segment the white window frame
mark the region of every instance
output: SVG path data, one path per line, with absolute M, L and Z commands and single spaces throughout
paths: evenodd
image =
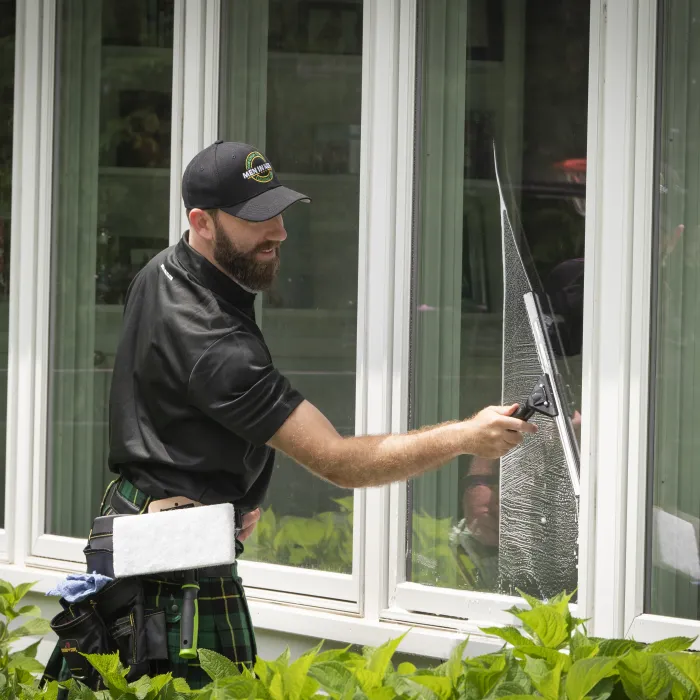
M 673 636 L 700 637 L 700 621 L 644 613 L 645 568 L 652 564 L 646 560 L 646 533 L 648 525 L 648 506 L 649 497 L 647 475 L 650 461 L 649 436 L 650 365 L 652 348 L 655 343 L 651 328 L 653 269 L 652 263 L 654 246 L 653 208 L 657 198 L 654 191 L 655 149 L 657 104 L 656 81 L 662 77 L 657 74 L 657 15 L 655 3 L 644 3 L 644 16 L 640 11 L 639 75 L 655 75 L 655 80 L 645 81 L 640 78 L 638 90 L 637 137 L 635 159 L 638 164 L 635 168 L 638 181 L 635 188 L 635 247 L 631 323 L 631 369 L 630 405 L 639 408 L 630 414 L 629 439 L 629 478 L 627 486 L 627 554 L 625 587 L 624 632 L 643 643 Z M 700 651 L 700 641 L 695 641 L 692 648 Z
M 405 561 L 407 488 L 405 483 L 391 486 L 390 506 L 392 515 L 390 597 L 381 618 L 396 621 L 409 621 L 430 615 L 443 621 L 470 620 L 473 629 L 485 624 L 514 624 L 518 622 L 506 611 L 522 601 L 516 597 L 498 594 L 438 588 L 406 581 Z M 394 373 L 395 404 L 399 407 L 391 427 L 397 432 L 406 430 L 408 423 L 407 409 L 408 403 L 410 337 L 412 240 L 413 158 L 413 140 L 403 145 L 404 158 L 399 167 L 399 201 L 405 209 L 402 213 L 402 226 L 397 228 L 397 241 L 395 314 L 394 363 L 398 369 Z M 588 124 L 588 169 L 586 235 L 586 260 L 594 260 L 595 246 L 592 237 L 596 224 L 594 187 L 601 165 L 599 160 L 597 128 L 603 118 L 612 119 L 611 112 L 604 113 L 599 93 L 599 85 L 606 67 L 601 54 L 601 45 L 605 30 L 605 3 L 601 0 L 592 0 L 591 5 Z M 594 563 L 588 554 L 594 531 L 592 500 L 594 468 L 590 461 L 592 434 L 583 427 L 581 472 L 582 486 L 580 517 L 580 561 L 588 564 L 582 571 L 590 572 Z M 578 602 L 572 608 L 579 615 L 587 616 L 592 608 L 591 589 L 586 576 L 580 576 Z M 583 377 L 584 383 L 583 412 L 594 420 L 594 414 L 586 409 L 591 403 L 591 390 L 585 379 L 591 376 L 591 342 L 584 349 Z M 590 263 L 586 268 L 585 338 L 591 338 L 593 330 L 591 312 L 593 273 Z M 415 85 L 415 52 L 405 58 L 409 63 L 405 70 L 411 71 L 411 86 Z M 406 108 L 412 116 L 415 112 L 415 89 Z M 411 43 L 415 46 L 416 21 L 411 25 Z M 416 0 L 412 0 L 414 16 L 416 11 Z

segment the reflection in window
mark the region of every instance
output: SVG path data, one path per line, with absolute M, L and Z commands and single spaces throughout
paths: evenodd
M 660 3 L 661 41 L 659 45 L 655 185 L 655 259 L 653 325 L 655 336 L 652 346 L 650 476 L 649 505 L 647 515 L 648 551 L 646 569 L 645 612 L 700 620 L 700 472 L 697 465 L 700 448 L 696 419 L 700 405 L 700 382 L 697 375 L 700 364 L 700 210 L 697 203 L 700 186 L 700 123 L 697 118 L 700 99 L 697 86 L 700 79 L 700 57 L 696 48 L 700 32 L 700 1 Z
M 55 166 L 52 253 L 52 341 L 50 441 L 46 529 L 52 534 L 85 537 L 107 482 L 108 400 L 113 361 L 121 326 L 124 296 L 131 279 L 152 255 L 168 246 L 171 89 L 172 75 L 173 0 L 61 0 L 58 9 L 55 140 L 57 147 Z
M 569 418 L 580 425 L 581 343 L 582 339 L 589 5 L 571 0 L 557 4 L 476 0 L 429 0 L 420 3 L 419 124 L 416 166 L 418 210 L 414 260 L 416 287 L 413 313 L 411 427 L 469 416 L 485 406 L 503 402 L 503 268 L 499 200 L 494 171 L 493 140 L 497 143 L 501 165 L 507 164 L 507 202 L 512 200 L 521 250 L 533 286 L 548 303 L 554 359 L 567 384 Z M 508 565 L 518 556 L 503 527 L 510 528 L 513 506 L 498 462 L 466 456 L 410 483 L 408 512 L 411 535 L 407 557 L 407 580 L 429 585 L 511 593 L 514 584 L 540 596 L 548 587 L 535 577 L 514 580 Z M 539 554 L 556 558 L 556 586 L 576 587 L 576 504 L 570 493 L 558 517 L 567 519 L 567 542 L 560 541 L 561 522 L 550 522 L 534 502 L 552 499 L 539 491 L 521 520 L 531 539 L 542 525 L 547 544 Z M 547 485 L 547 463 L 531 462 L 525 466 Z M 535 488 L 534 478 L 523 487 Z
M 6 425 L 7 399 L 7 383 L 9 327 L 9 283 L 12 171 L 15 41 L 16 0 L 0 0 L 0 527 L 4 525 L 5 493 Z
M 284 215 L 288 238 L 282 248 L 282 268 L 275 288 L 265 295 L 258 319 L 276 365 L 305 396 L 321 409 L 342 434 L 354 435 L 361 94 L 362 0 L 332 0 L 312 3 L 305 0 L 228 0 L 223 2 L 220 138 L 249 143 L 264 152 L 278 172 L 281 182 L 312 197 L 310 206 L 291 207 Z M 318 479 L 280 454 L 260 524 L 246 544 L 246 557 L 268 562 L 347 573 L 352 569 L 352 495 Z

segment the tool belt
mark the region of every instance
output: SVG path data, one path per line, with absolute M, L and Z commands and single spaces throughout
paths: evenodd
M 48 663 L 41 683 L 58 678 L 64 661 L 73 676 L 94 691 L 104 689 L 101 678 L 85 658 L 84 654 L 109 654 L 118 652 L 121 663 L 130 669 L 125 679 L 130 682 L 148 674 L 151 662 L 168 659 L 165 611 L 145 609 L 143 581 L 139 576 L 113 580 L 93 596 L 79 603 L 69 603 L 60 598 L 62 609 L 49 623 L 59 640 L 56 651 Z M 144 513 L 152 500 L 127 481 L 120 478 L 108 487 L 101 508 L 101 513 L 111 513 L 95 519 L 84 550 L 88 573 L 97 573 L 114 579 L 112 533 L 114 518 Z M 231 575 L 231 566 L 218 566 L 199 569 L 196 573 L 200 577 L 226 577 Z M 153 576 L 161 582 L 183 583 L 187 572 L 170 572 Z

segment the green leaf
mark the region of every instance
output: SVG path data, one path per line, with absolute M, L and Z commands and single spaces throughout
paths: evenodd
M 279 670 L 281 671 L 289 666 L 290 661 L 291 657 L 291 652 L 288 646 L 283 653 L 274 661 L 278 666 Z
M 591 641 L 595 641 L 599 647 L 599 655 L 607 657 L 620 657 L 624 656 L 631 651 L 644 649 L 644 644 L 632 640 L 620 639 L 607 639 L 591 638 Z
M 401 642 L 405 637 L 407 633 L 405 633 L 399 637 L 388 641 L 376 649 L 369 660 L 368 666 L 368 670 L 377 673 L 382 677 L 385 675 L 394 654 Z
M 421 700 L 439 700 L 439 697 L 425 685 L 416 682 L 413 678 L 396 674 L 390 674 L 386 680 L 387 685 L 392 688 L 397 696 L 412 698 L 417 698 Z
M 697 638 L 681 637 L 670 637 L 672 638 L 663 639 L 649 644 L 644 650 L 649 653 L 668 653 L 684 651 L 690 648 Z
M 487 634 L 501 638 L 506 642 L 516 648 L 519 648 L 523 646 L 530 646 L 533 644 L 532 640 L 524 636 L 520 630 L 514 626 L 507 626 L 503 627 L 491 627 L 481 628 L 481 631 Z
M 667 697 L 671 690 L 672 678 L 665 664 L 656 656 L 639 651 L 630 651 L 627 655 L 619 660 L 618 671 L 627 696 L 632 700 L 645 700 L 657 698 L 661 699 Z
M 254 672 L 259 679 L 267 686 L 271 683 L 272 678 L 274 674 L 274 669 L 269 663 L 258 657 L 254 666 Z
M 542 605 L 534 609 L 522 611 L 517 615 L 533 632 L 541 644 L 545 647 L 552 649 L 559 649 L 569 637 L 567 622 L 563 616 L 551 607 Z
M 553 667 L 561 663 L 564 672 L 568 672 L 572 665 L 573 661 L 571 656 L 555 650 L 533 645 L 530 647 L 524 648 L 520 651 L 516 652 L 519 655 L 543 659 Z
M 543 660 L 526 657 L 525 668 L 525 672 L 541 695 L 549 700 L 558 700 L 560 692 L 561 675 L 563 663 L 558 664 L 552 668 Z
M 16 652 L 28 657 L 35 658 L 38 650 L 39 645 L 41 644 L 41 640 L 39 640 L 22 649 Z
M 128 685 L 124 677 L 124 669 L 121 664 L 117 654 L 86 654 L 85 657 L 88 661 L 99 673 L 112 693 L 116 691 L 124 692 L 128 691 Z
M 498 685 L 484 700 L 493 700 L 497 698 L 501 700 L 504 698 L 530 698 L 541 697 L 528 694 L 523 694 L 517 684 L 505 682 Z
M 463 671 L 463 664 L 462 662 L 469 639 L 467 638 L 454 648 L 445 666 L 445 669 L 449 678 L 450 678 L 454 684 Z
M 352 645 L 348 645 L 347 647 L 340 649 L 333 649 L 321 652 L 316 656 L 315 663 L 320 663 L 332 661 L 346 661 L 355 658 L 361 658 L 359 655 L 350 651 Z
M 37 616 L 35 617 L 41 616 L 42 613 L 40 608 L 35 605 L 26 605 L 17 610 L 17 615 L 33 616 Z
M 485 663 L 490 663 L 489 667 L 485 668 L 469 667 L 465 674 L 466 684 L 472 684 L 477 692 L 479 693 L 478 697 L 485 698 L 496 686 L 501 680 L 505 680 L 506 672 L 506 660 L 504 656 L 496 656 L 489 659 L 489 657 L 481 657 Z
M 543 602 L 539 599 L 532 596 L 524 592 L 519 589 L 516 589 L 519 595 L 529 604 L 532 609 L 534 609 L 543 605 Z
M 600 681 L 590 693 L 588 697 L 592 700 L 607 700 L 612 697 L 615 692 L 615 698 L 621 698 L 626 697 L 622 690 L 622 686 L 618 683 L 618 679 L 609 677 Z
M 417 670 L 416 666 L 409 662 L 400 663 L 397 669 L 397 673 L 403 675 L 410 675 L 414 674 Z
M 618 660 L 614 658 L 597 657 L 589 659 L 584 659 L 573 663 L 566 678 L 566 690 L 569 700 L 583 700 L 600 681 L 617 673 L 616 667 Z
M 78 681 L 74 680 L 71 681 L 68 696 L 68 700 L 94 700 L 98 697 L 94 692 Z
M 308 677 L 308 673 L 316 655 L 318 646 L 315 651 L 305 654 L 292 663 L 285 671 L 283 675 L 283 684 L 286 700 L 302 700 L 303 696 L 302 692 Z
M 425 674 L 416 674 L 411 680 L 420 685 L 428 689 L 441 700 L 449 700 L 453 693 L 453 684 L 449 678 Z
M 12 601 L 13 605 L 15 605 L 22 600 L 31 589 L 35 586 L 37 582 L 29 582 L 27 583 L 22 583 L 15 587 L 13 592 Z
M 284 691 L 282 683 L 282 676 L 278 673 L 273 676 L 273 677 L 268 687 L 268 690 L 273 700 L 285 700 L 284 695 Z
M 665 659 L 681 672 L 682 676 L 690 682 L 691 686 L 695 692 L 700 693 L 700 658 L 695 654 L 677 652 L 666 655 Z
M 42 618 L 32 618 L 21 626 L 11 631 L 9 635 L 9 640 L 14 640 L 29 636 L 35 636 L 48 634 L 50 631 L 49 621 Z
M 583 659 L 592 657 L 598 655 L 599 651 L 599 645 L 590 639 L 579 631 L 576 631 L 572 636 L 569 644 L 570 652 L 573 661 L 577 661 Z
M 213 680 L 221 679 L 240 675 L 239 667 L 229 659 L 218 653 L 207 649 L 199 649 L 198 654 L 201 667 L 208 676 Z
M 348 667 L 339 661 L 329 661 L 313 664 L 309 670 L 309 675 L 315 679 L 326 692 L 340 696 L 348 687 L 356 686 L 357 682 L 353 673 Z
M 9 671 L 22 670 L 31 673 L 38 673 L 44 671 L 44 665 L 31 656 L 26 656 L 20 653 L 17 653 L 12 656 L 9 661 L 7 667 Z

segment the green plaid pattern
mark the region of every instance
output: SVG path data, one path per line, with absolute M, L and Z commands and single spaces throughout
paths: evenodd
M 257 652 L 253 627 L 241 579 L 235 563 L 231 566 L 231 576 L 220 578 L 201 577 L 198 582 L 200 587 L 198 598 L 199 620 L 198 647 L 218 652 L 238 665 L 252 667 L 255 661 Z M 199 689 L 211 681 L 196 660 L 187 660 L 179 657 L 180 643 L 180 612 L 182 604 L 182 592 L 180 584 L 155 577 L 144 578 L 145 609 L 165 610 L 168 641 L 168 661 L 157 661 L 152 663 L 152 675 L 170 672 L 176 677 L 183 677 L 192 689 Z M 101 508 L 102 516 L 113 513 L 108 495 L 111 488 L 116 488 L 120 495 L 141 511 L 145 511 L 151 499 L 127 480 L 119 478 L 108 487 Z
M 233 564 L 231 578 L 199 578 L 199 648 L 216 651 L 241 666 L 253 667 L 256 655 L 254 633 L 241 581 Z M 146 609 L 165 609 L 168 641 L 168 661 L 153 662 L 153 673 L 171 672 L 175 677 L 184 677 L 192 689 L 200 688 L 211 681 L 196 662 L 179 658 L 180 638 L 180 611 L 182 604 L 182 592 L 179 585 L 155 579 L 145 579 Z

